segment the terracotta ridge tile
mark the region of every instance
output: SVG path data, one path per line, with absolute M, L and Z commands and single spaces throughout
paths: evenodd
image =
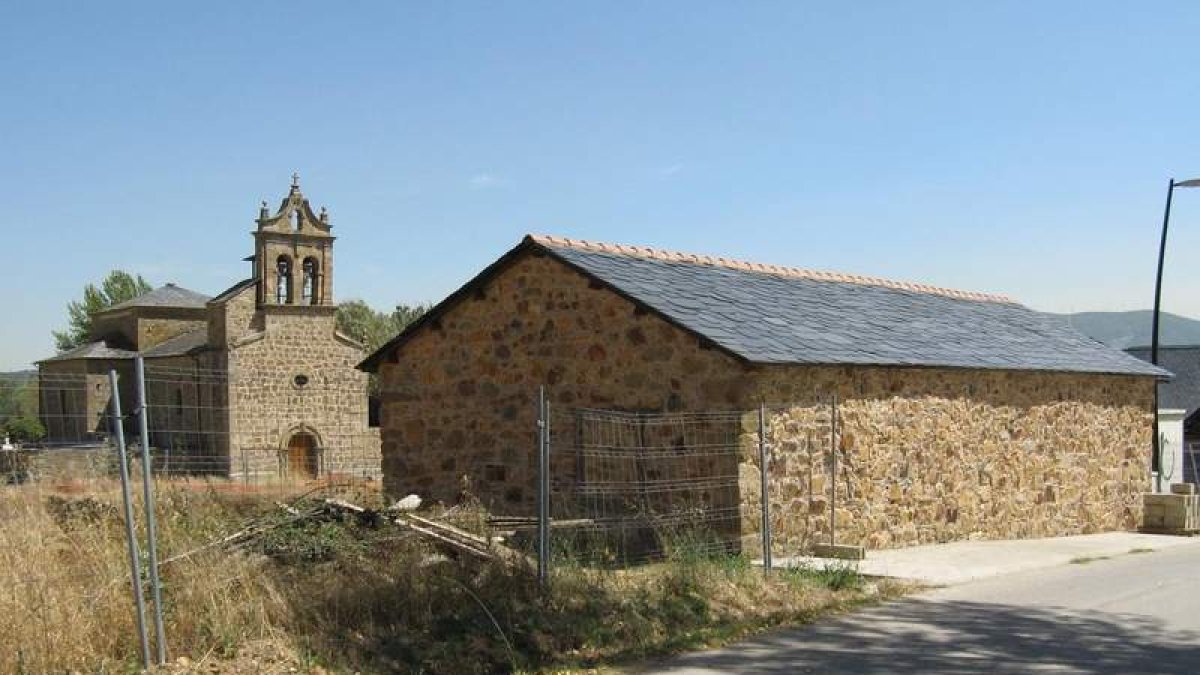
M 946 288 L 918 283 L 892 280 L 867 276 L 790 267 L 778 265 L 743 261 L 705 255 L 679 252 L 649 247 L 614 244 L 549 235 L 530 235 L 525 239 L 544 246 L 572 248 L 578 250 L 719 267 L 744 271 L 749 271 L 791 278 L 798 278 L 883 287 L 974 301 L 1016 304 L 1014 300 L 1004 295 Z

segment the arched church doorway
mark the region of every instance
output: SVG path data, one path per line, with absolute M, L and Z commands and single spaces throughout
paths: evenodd
M 319 470 L 319 462 L 317 441 L 314 435 L 304 432 L 299 432 L 292 435 L 288 442 L 287 449 L 287 465 L 289 476 L 303 478 L 316 478 Z

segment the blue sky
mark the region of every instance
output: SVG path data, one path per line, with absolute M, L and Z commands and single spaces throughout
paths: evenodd
M 7 3 L 0 7 L 0 224 L 7 250 L 8 314 L 0 319 L 0 368 L 19 367 L 53 352 L 50 331 L 65 324 L 65 304 L 114 267 L 214 294 L 244 276 L 258 202 L 280 200 L 295 170 L 314 206 L 328 205 L 337 236 L 336 293 L 379 306 L 441 298 L 529 232 L 543 232 L 1007 293 L 1038 309 L 1068 312 L 1149 307 L 1165 180 L 1200 176 L 1198 4 L 1085 2 L 913 3 L 691 2 L 528 3 Z M 1177 193 L 1165 308 L 1200 317 L 1199 270 L 1184 252 L 1200 250 L 1200 189 Z

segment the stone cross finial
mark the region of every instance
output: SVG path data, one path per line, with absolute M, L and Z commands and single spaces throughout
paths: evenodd
M 299 175 L 297 171 L 292 174 L 292 184 L 291 186 L 293 190 L 299 190 Z
M 328 222 L 328 218 L 329 218 L 327 210 L 325 206 L 322 206 L 320 210 L 319 219 L 323 222 Z

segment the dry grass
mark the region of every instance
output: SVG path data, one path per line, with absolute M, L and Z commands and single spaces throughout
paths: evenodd
M 119 492 L 110 484 L 98 482 L 85 491 L 74 488 L 72 502 L 60 502 L 52 492 L 26 487 L 0 489 L 0 672 L 44 673 L 78 669 L 102 672 L 126 672 L 138 655 L 128 556 L 119 506 Z M 272 618 L 283 610 L 282 599 L 259 573 L 260 564 L 244 556 L 226 556 L 218 566 L 199 558 L 164 567 L 166 630 L 172 647 L 185 651 L 231 648 L 242 641 L 272 632 Z M 164 554 L 199 546 L 242 518 L 235 505 L 184 489 L 169 489 L 160 493 L 160 533 Z
M 434 673 L 532 671 L 598 665 L 719 643 L 776 625 L 800 622 L 903 591 L 898 586 L 870 584 L 851 571 L 829 573 L 804 570 L 764 575 L 742 558 L 692 556 L 686 544 L 678 546 L 668 561 L 629 571 L 600 571 L 560 559 L 548 589 L 539 588 L 529 570 L 450 560 L 394 529 L 349 522 L 289 522 L 268 498 L 160 483 L 158 502 L 162 559 L 187 551 L 240 528 L 248 519 L 275 519 L 268 535 L 237 551 L 213 549 L 163 567 L 167 635 L 172 657 L 187 657 L 171 672 L 411 672 Z M 131 672 L 138 660 L 126 551 L 115 489 L 95 484 L 84 492 L 95 499 L 67 509 L 54 505 L 46 491 L 23 487 L 0 489 L 0 672 Z M 481 524 L 482 518 L 472 510 L 458 510 L 459 525 Z

